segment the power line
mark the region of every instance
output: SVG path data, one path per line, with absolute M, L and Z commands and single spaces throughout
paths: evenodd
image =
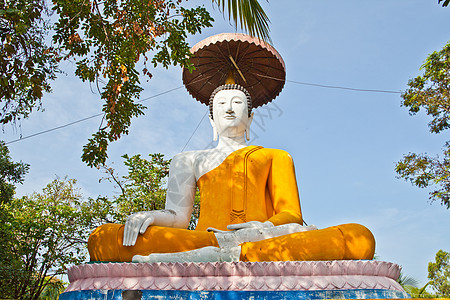
M 209 111 L 209 108 L 204 114 L 203 116 L 197 125 L 193 132 L 184 146 L 180 152 L 183 152 L 186 147 L 196 132 L 203 120 Z
M 46 130 L 33 134 L 11 141 L 5 143 L 5 145 L 11 144 L 20 141 L 36 136 L 50 132 L 70 126 L 90 119 L 104 115 L 104 113 L 101 113 L 94 115 L 68 123 L 64 125 L 59 126 Z M 136 102 L 140 103 L 153 98 L 163 95 L 181 88 L 184 86 L 180 86 L 175 88 L 174 88 L 149 97 L 143 99 Z
M 97 117 L 103 115 L 103 113 L 99 113 L 101 114 L 98 114 L 85 118 L 63 125 L 46 130 L 33 134 L 11 141 L 5 143 L 5 145 L 11 144 L 16 142 L 20 141 L 36 136 L 47 133 L 53 131 L 70 126 L 71 125 Z
M 274 77 L 266 75 L 260 74 L 254 74 L 262 77 L 279 81 L 284 81 L 302 85 L 312 86 L 324 88 L 336 89 L 340 89 L 353 91 L 366 92 L 387 93 L 397 94 L 401 94 L 403 92 L 399 91 L 382 90 L 376 89 L 364 89 L 348 87 L 336 86 L 320 84 L 303 82 L 284 79 Z
M 261 74 L 255 74 L 259 76 L 280 81 L 284 81 L 302 85 L 312 86 L 317 87 L 324 88 L 339 89 L 352 91 L 365 92 L 387 93 L 396 94 L 401 94 L 401 91 L 380 90 L 376 89 L 364 89 L 348 87 L 327 85 L 321 84 L 303 82 L 283 79 L 269 76 Z M 11 144 L 20 141 L 50 132 L 70 126 L 93 118 L 104 115 L 104 113 L 100 113 L 91 116 L 74 121 L 69 123 L 46 130 L 39 132 L 14 140 L 5 143 L 5 145 Z M 183 88 L 183 86 L 179 86 L 151 96 L 138 101 L 136 102 L 139 103 L 158 97 L 176 90 Z M 184 146 L 182 152 L 190 141 L 196 132 L 207 113 L 206 112 L 200 121 L 192 134 Z
M 290 82 L 298 84 L 312 86 L 325 88 L 336 89 L 348 90 L 352 91 L 367 92 L 386 93 L 396 94 L 400 94 L 403 92 L 397 91 L 382 90 L 372 89 L 363 89 L 347 87 L 335 86 L 326 85 L 310 83 L 295 81 L 287 80 L 285 81 Z

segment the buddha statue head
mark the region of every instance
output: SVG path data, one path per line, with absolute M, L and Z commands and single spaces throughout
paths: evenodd
M 232 138 L 240 137 L 245 135 L 247 140 L 250 140 L 249 132 L 250 132 L 249 128 L 253 117 L 251 96 L 245 88 L 236 84 L 226 84 L 220 86 L 213 91 L 209 101 L 210 117 L 210 121 L 213 128 L 214 136 L 214 141 L 216 141 L 218 136 L 226 136 Z

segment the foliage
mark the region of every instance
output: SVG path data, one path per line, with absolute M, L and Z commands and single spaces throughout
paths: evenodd
M 49 81 L 56 77 L 58 59 L 53 50 L 45 44 L 45 39 L 49 28 L 48 23 L 44 19 L 47 15 L 46 0 L 2 0 L 0 4 L 0 28 L 0 100 L 2 107 L 0 111 L 0 123 L 4 124 L 25 118 L 36 108 L 40 108 L 43 92 L 51 91 Z
M 446 252 L 440 249 L 436 254 L 436 263 L 430 262 L 428 266 L 428 277 L 430 280 L 430 285 L 437 293 L 438 297 L 450 297 L 450 253 Z
M 96 0 L 55 0 L 53 8 L 60 17 L 55 26 L 56 33 L 52 39 L 66 51 L 65 59 L 78 59 L 75 74 L 82 80 L 98 84 L 102 77 L 106 80 L 105 84 L 101 89 L 101 97 L 104 101 L 103 110 L 106 124 L 98 130 L 84 147 L 82 160 L 90 166 L 96 166 L 104 163 L 107 157 L 107 149 L 109 142 L 119 139 L 121 135 L 127 134 L 132 118 L 143 114 L 144 106 L 135 102 L 142 90 L 136 64 L 143 58 L 143 74 L 151 77 L 147 64 L 149 58 L 148 53 L 152 52 L 153 56 L 150 60 L 154 67 L 160 64 L 165 67 L 178 64 L 192 71 L 193 67 L 189 59 L 191 55 L 186 40 L 188 34 L 200 33 L 203 28 L 210 27 L 213 20 L 204 7 L 188 8 L 181 7 L 182 0 L 108 0 L 100 2 Z
M 203 28 L 211 27 L 213 19 L 204 7 L 187 8 L 184 0 L 53 0 L 51 9 L 55 15 L 55 24 L 49 24 L 49 15 L 45 0 L 2 0 L 0 4 L 0 39 L 1 43 L 0 68 L 0 101 L 4 104 L 0 116 L 0 122 L 4 124 L 25 118 L 36 108 L 40 109 L 43 92 L 50 92 L 50 81 L 55 79 L 61 59 L 74 61 L 76 66 L 75 74 L 83 81 L 87 81 L 96 85 L 103 103 L 104 117 L 97 132 L 93 134 L 83 149 L 82 160 L 92 167 L 104 164 L 107 158 L 107 149 L 109 144 L 128 132 L 132 119 L 144 113 L 145 106 L 135 101 L 139 99 L 142 88 L 140 75 L 151 78 L 149 61 L 153 67 L 160 65 L 166 68 L 171 65 L 179 65 L 193 71 L 187 37 L 201 32 Z M 224 10 L 227 6 L 229 18 L 253 34 L 269 40 L 268 18 L 257 0 L 237 0 L 231 1 L 211 0 Z M 55 48 L 46 45 L 45 39 L 50 29 L 54 31 L 53 40 Z
M 450 4 L 450 0 L 438 0 L 438 3 L 441 3 L 442 1 L 442 6 L 445 7 L 446 7 Z
M 405 291 L 413 298 L 436 298 L 436 295 L 433 294 L 425 290 L 425 289 L 428 285 L 428 284 L 421 288 L 420 288 L 413 286 L 404 286 Z
M 409 81 L 408 85 L 409 87 L 402 95 L 403 100 L 402 105 L 408 108 L 411 115 L 418 113 L 422 108 L 432 119 L 428 125 L 431 133 L 438 133 L 450 128 L 450 42 L 441 51 L 432 53 L 427 59 L 423 66 L 424 74 Z M 444 153 L 442 158 L 436 157 L 432 157 L 422 154 L 409 153 L 396 165 L 396 171 L 400 177 L 410 181 L 415 185 L 421 188 L 435 186 L 435 190 L 429 193 L 431 201 L 438 200 L 443 205 L 450 209 L 450 143 L 447 142 L 443 151 Z
M 45 187 L 41 193 L 37 193 L 1 204 L 2 219 L 0 225 L 0 236 L 2 243 L 0 254 L 0 293 L 3 298 L 14 299 L 38 299 L 40 295 L 47 286 L 56 287 L 54 277 L 63 274 L 69 264 L 78 264 L 86 260 L 86 246 L 87 238 L 93 227 L 90 221 L 94 218 L 96 213 L 81 200 L 79 192 L 75 188 L 75 180 L 64 180 L 56 179 Z
M 25 175 L 28 171 L 29 165 L 22 162 L 13 162 L 10 157 L 8 148 L 5 146 L 4 142 L 0 141 L 0 204 L 5 203 L 11 200 L 14 194 L 15 190 L 14 184 L 22 183 Z
M 39 300 L 58 300 L 60 294 L 64 292 L 66 285 L 63 281 L 55 277 L 49 276 L 48 275 L 45 279 L 45 283 L 46 283 L 45 287 L 39 297 Z
M 398 283 L 404 288 L 407 286 L 417 287 L 418 283 L 418 281 L 414 278 L 410 276 L 406 275 L 401 271 L 399 276 L 397 280 Z
M 103 211 L 102 219 L 97 221 L 101 224 L 102 221 L 117 223 L 124 223 L 129 215 L 141 211 L 146 211 L 164 209 L 165 205 L 166 191 L 166 186 L 169 170 L 170 160 L 164 159 L 164 155 L 158 153 L 156 154 L 149 154 L 150 160 L 142 158 L 139 154 L 133 156 L 123 155 L 124 163 L 128 168 L 128 174 L 122 177 L 116 174 L 112 167 L 103 166 L 102 168 L 108 176 L 105 179 L 113 183 L 120 191 L 120 195 L 111 199 L 103 197 L 95 199 L 91 199 L 91 204 L 96 210 Z M 199 214 L 199 195 L 197 191 L 191 222 L 189 228 L 194 230 Z
M 143 159 L 139 154 L 130 157 L 127 154 L 123 155 L 124 163 L 128 168 L 128 175 L 121 177 L 117 175 L 112 167 L 102 167 L 108 176 L 107 180 L 114 183 L 120 190 L 120 195 L 114 198 L 113 202 L 114 204 L 113 215 L 114 222 L 124 223 L 127 217 L 133 213 L 141 211 L 164 209 L 165 199 L 165 185 L 169 170 L 170 160 L 165 160 L 163 154 L 149 154 L 150 160 Z
M 427 292 L 425 289 L 428 284 L 424 287 L 422 288 L 418 288 L 418 281 L 414 278 L 410 276 L 406 275 L 405 275 L 401 270 L 399 278 L 398 277 L 397 281 L 410 296 L 414 298 L 431 298 L 435 296 Z
M 261 39 L 270 41 L 269 30 L 269 20 L 267 16 L 261 6 L 257 0 L 236 0 L 232 1 L 218 0 L 211 0 L 215 3 L 225 12 L 225 5 L 228 4 L 228 12 L 229 20 L 233 19 L 233 21 L 237 27 L 239 23 L 242 30 L 243 28 L 247 29 L 250 35 L 259 37 Z

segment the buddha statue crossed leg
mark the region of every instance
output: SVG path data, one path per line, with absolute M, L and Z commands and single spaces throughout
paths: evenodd
M 346 224 L 318 230 L 313 226 L 301 226 L 303 223 L 293 162 L 289 154 L 285 151 L 245 145 L 253 115 L 250 94 L 241 86 L 234 84 L 219 86 L 210 97 L 210 118 L 215 138 L 220 139 L 215 149 L 183 152 L 173 158 L 170 168 L 165 210 L 142 212 L 131 215 L 124 224 L 106 224 L 99 227 L 90 235 L 88 245 L 91 261 L 132 261 L 136 262 L 189 261 L 195 262 L 210 261 L 272 261 L 307 260 L 373 259 L 375 243 L 372 233 L 362 225 Z M 187 230 L 192 210 L 195 192 L 197 185 L 200 191 L 201 210 L 196 230 Z

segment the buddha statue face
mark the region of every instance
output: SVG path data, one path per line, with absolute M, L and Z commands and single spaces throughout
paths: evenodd
M 249 116 L 247 98 L 243 91 L 232 89 L 230 90 L 221 90 L 213 97 L 213 118 L 211 119 L 211 123 L 216 130 L 219 136 L 235 137 L 244 136 L 245 132 L 248 131 L 252 119 L 252 115 Z

